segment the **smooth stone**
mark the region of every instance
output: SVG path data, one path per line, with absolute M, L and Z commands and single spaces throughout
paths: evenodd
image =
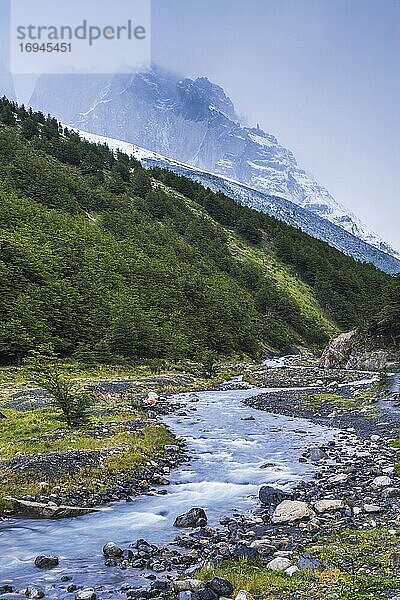
M 378 513 L 382 511 L 382 507 L 379 506 L 374 504 L 364 504 L 363 507 L 364 512 L 369 514 Z
M 274 553 L 276 549 L 271 543 L 270 540 L 266 540 L 260 539 L 259 540 L 255 540 L 250 544 L 250 548 L 257 550 L 258 553 L 262 556 L 266 556 Z
M 316 502 L 314 506 L 316 511 L 319 513 L 323 513 L 333 511 L 342 510 L 345 506 L 343 501 L 339 499 L 321 499 Z
M 372 480 L 372 485 L 375 489 L 379 489 L 389 487 L 392 485 L 392 481 L 390 477 L 384 475 L 382 476 L 375 477 L 373 481 Z
M 283 557 L 277 557 L 268 562 L 266 566 L 269 569 L 275 571 L 284 571 L 293 565 L 290 559 Z
M 276 524 L 283 523 L 290 523 L 307 518 L 315 518 L 315 513 L 306 502 L 298 501 L 284 500 L 275 509 L 272 519 L 272 523 Z
M 75 596 L 75 600 L 96 600 L 97 596 L 93 588 L 85 588 L 77 593 Z
M 338 474 L 333 476 L 328 479 L 329 482 L 332 483 L 339 483 L 337 484 L 345 483 L 347 482 L 349 478 L 349 474 L 345 473 L 340 473 Z
M 204 588 L 205 584 L 203 581 L 194 579 L 187 579 L 183 580 L 177 580 L 173 581 L 172 586 L 173 591 L 177 592 L 188 591 L 197 591 Z
M 299 572 L 299 568 L 295 565 L 293 565 L 285 569 L 285 573 L 290 576 L 293 576 L 294 574 Z
M 309 449 L 308 454 L 308 455 L 310 462 L 314 463 L 315 462 L 319 462 L 320 460 L 324 460 L 328 458 L 328 456 L 324 451 L 322 448 L 317 447 L 313 447 Z

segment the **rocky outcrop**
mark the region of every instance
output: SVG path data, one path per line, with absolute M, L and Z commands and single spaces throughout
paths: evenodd
M 377 340 L 373 340 L 362 336 L 358 330 L 355 329 L 348 332 L 343 333 L 331 340 L 321 356 L 320 363 L 324 368 L 339 368 L 374 371 L 378 371 L 387 368 L 389 369 L 394 366 L 396 359 L 394 353 L 383 345 L 380 348 Z
M 30 518 L 42 518 L 46 519 L 63 518 L 68 518 L 85 515 L 96 511 L 96 509 L 61 505 L 59 506 L 53 503 L 41 503 L 17 499 L 9 497 L 5 499 L 11 503 L 16 514 Z

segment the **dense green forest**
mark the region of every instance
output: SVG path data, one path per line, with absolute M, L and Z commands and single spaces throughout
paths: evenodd
M 145 171 L 134 158 L 82 140 L 75 132 L 63 128 L 54 118 L 20 107 L 3 98 L 0 104 L 0 363 L 15 363 L 40 344 L 51 344 L 58 353 L 78 360 L 107 362 L 165 357 L 174 360 L 197 356 L 206 348 L 223 355 L 244 354 L 256 356 L 266 347 L 284 350 L 291 344 L 322 346 L 336 329 L 364 323 L 385 311 L 388 327 L 388 298 L 397 297 L 394 279 L 370 265 L 358 263 L 322 242 L 268 216 L 239 205 L 219 192 L 215 193 L 194 182 L 164 170 Z

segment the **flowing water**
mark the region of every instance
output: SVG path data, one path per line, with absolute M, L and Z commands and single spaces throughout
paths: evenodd
M 236 510 L 244 512 L 254 506 L 254 497 L 262 484 L 268 483 L 286 487 L 313 475 L 314 467 L 298 460 L 305 448 L 311 445 L 318 445 L 333 438 L 335 430 L 314 424 L 303 419 L 276 415 L 252 409 L 242 404 L 242 400 L 265 391 L 259 387 L 244 390 L 210 391 L 193 394 L 180 394 L 173 397 L 186 405 L 187 416 L 170 415 L 162 419 L 176 435 L 185 437 L 192 460 L 172 472 L 167 495 L 139 497 L 130 503 L 124 502 L 112 504 L 101 512 L 77 518 L 56 521 L 13 519 L 0 523 L 0 583 L 8 582 L 19 588 L 34 584 L 41 585 L 46 590 L 46 598 L 71 598 L 61 581 L 61 575 L 72 575 L 74 584 L 97 587 L 104 586 L 98 598 L 119 598 L 118 593 L 109 591 L 123 584 L 146 584 L 146 580 L 134 570 L 122 570 L 104 567 L 101 551 L 103 544 L 111 540 L 124 547 L 141 537 L 158 545 L 171 543 L 178 532 L 172 525 L 176 516 L 195 506 L 203 507 L 207 513 L 210 525 L 217 524 L 220 518 Z M 54 554 L 60 557 L 60 567 L 46 571 L 37 570 L 32 563 L 38 554 Z M 255 420 L 242 420 L 251 416 Z

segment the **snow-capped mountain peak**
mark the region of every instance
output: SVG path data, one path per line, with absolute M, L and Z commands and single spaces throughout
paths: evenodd
M 48 110 L 78 128 L 111 138 L 126 141 L 180 162 L 242 183 L 268 195 L 288 200 L 315 215 L 327 220 L 385 253 L 400 258 L 400 254 L 362 223 L 358 218 L 336 201 L 326 188 L 317 182 L 315 178 L 299 166 L 292 152 L 278 143 L 277 138 L 257 127 L 248 127 L 241 124 L 232 102 L 221 87 L 202 77 L 196 79 L 182 78 L 156 68 L 151 70 L 115 76 L 107 84 L 91 90 L 91 101 L 83 111 L 81 100 L 76 106 L 76 112 L 72 116 L 70 106 L 63 108 L 66 100 L 61 97 L 49 107 L 48 78 L 44 79 L 42 88 L 40 81 L 31 102 L 33 106 Z M 71 88 L 70 97 L 79 97 L 79 90 L 74 91 L 74 86 L 81 87 L 79 76 L 69 76 Z M 84 86 L 88 90 L 87 78 Z

